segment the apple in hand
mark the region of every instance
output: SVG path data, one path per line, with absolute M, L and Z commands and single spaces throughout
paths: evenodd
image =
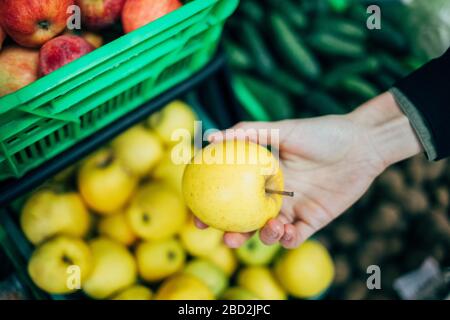
M 90 52 L 94 49 L 92 45 L 83 38 L 78 36 L 62 35 L 51 40 L 44 44 L 40 49 L 39 66 L 40 75 L 46 75 L 71 62 Z
M 123 7 L 125 0 L 76 0 L 76 4 L 80 7 L 84 26 L 90 29 L 94 29 L 96 30 L 105 28 L 115 23 L 120 17 Z
M 14 46 L 3 49 L 0 53 L 0 97 L 13 92 L 37 80 L 38 76 L 39 52 L 36 50 Z
M 185 170 L 182 184 L 185 201 L 193 213 L 204 223 L 220 230 L 231 232 L 251 232 L 263 227 L 268 220 L 278 215 L 282 205 L 283 175 L 276 159 L 270 151 L 260 145 L 250 142 L 234 140 L 211 144 L 196 154 Z
M 23 46 L 28 47 L 39 47 L 43 44 L 63 31 L 66 26 L 67 20 L 70 15 L 68 12 L 68 7 L 74 4 L 74 0 L 2 0 L 0 3 L 0 22 L 4 30 L 14 41 Z
M 182 3 L 178 0 L 127 0 L 124 6 L 122 13 L 122 22 L 125 33 L 129 33 L 181 7 Z

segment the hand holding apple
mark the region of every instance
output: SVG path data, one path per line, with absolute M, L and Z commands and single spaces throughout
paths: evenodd
M 38 76 L 39 52 L 36 50 L 12 46 L 13 47 L 8 47 L 0 51 L 0 97 L 9 94 L 37 80 Z
M 76 0 L 76 4 L 80 7 L 84 26 L 88 27 L 87 28 L 96 30 L 105 28 L 110 26 L 116 22 L 120 17 L 123 7 L 125 0 Z
M 46 75 L 73 61 L 90 52 L 94 49 L 91 44 L 81 37 L 73 35 L 62 35 L 51 40 L 44 44 L 40 50 L 39 70 L 41 75 Z
M 181 7 L 182 3 L 178 0 L 127 0 L 124 6 L 122 13 L 122 20 L 123 28 L 125 33 L 129 33 Z
M 250 128 L 253 132 L 260 130 L 278 130 L 281 165 L 285 178 L 285 189 L 294 192 L 294 197 L 285 197 L 280 213 L 276 218 L 270 219 L 260 231 L 261 240 L 268 245 L 278 242 L 285 248 L 295 248 L 342 213 L 363 195 L 376 177 L 383 171 L 385 167 L 363 123 L 356 122 L 353 113 L 349 115 L 270 122 L 245 122 L 237 125 L 232 129 L 239 129 L 244 132 Z M 252 235 L 247 233 L 226 233 L 224 237 L 226 244 L 232 247 L 239 247 Z M 236 192 L 234 199 L 242 199 L 236 201 L 236 220 L 240 219 L 248 210 L 249 201 L 246 196 L 241 196 Z M 209 138 L 215 145 L 224 139 L 224 132 L 212 134 Z M 184 193 L 189 198 L 194 196 L 199 200 L 197 205 L 202 206 L 202 197 L 195 192 L 189 194 L 189 184 Z M 255 135 L 249 134 L 245 138 L 257 142 Z M 252 187 L 242 188 L 242 194 L 251 192 Z M 224 181 L 243 178 L 235 173 L 233 179 L 222 178 Z M 235 135 L 227 138 L 244 138 L 241 134 L 237 134 L 235 130 Z M 224 184 L 213 181 L 211 187 L 220 184 L 219 191 Z M 201 194 L 208 195 L 207 186 Z M 224 208 L 209 215 L 222 213 Z M 190 176 L 186 170 L 185 178 Z M 200 220 L 204 217 L 208 215 L 199 216 Z M 201 178 L 197 181 L 207 181 Z M 196 207 L 192 210 L 196 213 Z
M 65 28 L 70 13 L 67 12 L 69 6 L 74 5 L 74 0 L 2 0 L 0 3 L 0 23 L 7 34 L 17 43 L 25 47 L 39 47 L 46 42 L 62 32 Z

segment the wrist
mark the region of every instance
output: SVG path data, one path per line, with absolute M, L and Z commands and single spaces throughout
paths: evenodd
M 363 128 L 370 140 L 375 151 L 381 159 L 382 165 L 385 168 L 393 164 L 413 156 L 424 150 L 418 138 L 407 117 L 401 110 L 391 93 L 387 92 L 366 103 L 348 115 L 350 119 Z

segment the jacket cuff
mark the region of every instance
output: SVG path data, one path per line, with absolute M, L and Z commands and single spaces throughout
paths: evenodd
M 397 88 L 393 87 L 389 91 L 393 94 L 394 98 L 402 111 L 403 111 L 408 118 L 422 145 L 425 151 L 428 160 L 432 161 L 437 159 L 437 151 L 433 139 L 432 134 L 425 122 L 422 114 L 406 96 Z

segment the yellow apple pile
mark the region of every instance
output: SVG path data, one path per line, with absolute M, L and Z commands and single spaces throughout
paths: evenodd
M 211 227 L 202 231 L 194 225 L 193 217 L 184 201 L 181 187 L 185 164 L 176 164 L 173 157 L 180 156 L 180 144 L 189 153 L 193 152 L 192 140 L 177 144 L 171 139 L 175 130 L 184 129 L 193 137 L 196 115 L 188 105 L 181 101 L 174 101 L 143 123 L 128 130 L 109 144 L 74 166 L 60 173 L 28 197 L 22 209 L 20 222 L 25 236 L 36 247 L 28 263 L 29 275 L 38 287 L 51 294 L 69 294 L 81 289 L 89 298 L 126 300 L 173 299 L 285 299 L 289 296 L 304 298 L 316 297 L 327 289 L 334 275 L 333 263 L 326 249 L 317 242 L 309 241 L 298 249 L 284 252 L 279 245 L 265 246 L 256 234 L 241 248 L 233 250 L 222 244 L 223 231 Z

